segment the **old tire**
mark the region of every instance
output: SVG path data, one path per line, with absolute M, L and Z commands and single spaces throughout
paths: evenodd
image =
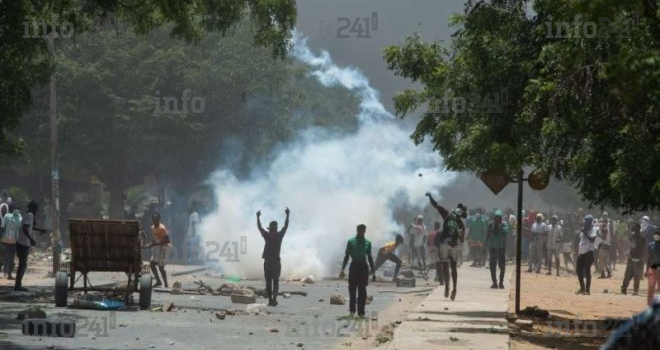
M 56 273 L 55 282 L 55 307 L 63 307 L 67 306 L 68 292 L 68 281 L 69 279 L 66 273 L 61 271 Z
M 140 309 L 145 310 L 149 308 L 151 304 L 152 282 L 152 278 L 150 274 L 145 274 L 140 277 L 139 303 Z

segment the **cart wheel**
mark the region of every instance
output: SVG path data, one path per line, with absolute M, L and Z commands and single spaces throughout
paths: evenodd
M 141 310 L 145 310 L 149 308 L 151 304 L 152 284 L 152 278 L 150 274 L 145 274 L 140 277 L 139 303 Z
M 68 291 L 68 277 L 66 273 L 61 271 L 56 273 L 55 284 L 55 303 L 56 307 L 63 307 L 67 305 Z

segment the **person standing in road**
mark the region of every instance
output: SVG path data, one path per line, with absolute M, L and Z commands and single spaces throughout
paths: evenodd
M 591 270 L 594 260 L 594 242 L 597 236 L 597 229 L 592 215 L 585 215 L 582 226 L 578 238 L 579 242 L 578 244 L 576 273 L 579 281 L 580 288 L 576 294 L 590 295 L 591 277 Z
M 279 280 L 281 272 L 281 266 L 280 251 L 283 238 L 288 229 L 290 214 L 288 206 L 285 210 L 286 217 L 284 225 L 281 231 L 278 231 L 278 224 L 275 220 L 269 223 L 268 231 L 264 230 L 260 221 L 261 211 L 256 212 L 257 220 L 257 225 L 258 229 L 265 241 L 264 249 L 262 255 L 262 259 L 264 259 L 264 272 L 266 284 L 266 293 L 269 300 L 268 306 L 278 306 L 277 297 L 279 290 Z
M 465 226 L 462 220 L 466 218 L 467 214 L 467 208 L 463 204 L 459 203 L 457 208 L 450 211 L 440 205 L 435 201 L 430 193 L 426 193 L 431 205 L 436 209 L 444 220 L 442 233 L 436 236 L 435 245 L 438 249 L 441 261 L 445 286 L 445 297 L 449 297 L 452 301 L 455 300 L 457 289 L 457 264 L 458 258 L 461 254 L 461 246 L 464 242 Z M 451 269 L 451 279 L 453 287 L 450 297 L 449 292 L 450 271 Z
M 559 219 L 557 215 L 553 215 L 550 220 L 550 225 L 548 226 L 547 247 L 548 270 L 547 275 L 551 275 L 552 263 L 555 262 L 556 268 L 556 276 L 559 276 L 560 272 L 560 256 L 561 241 L 563 233 L 562 231 L 562 227 L 559 223 Z
M 349 270 L 348 284 L 349 292 L 349 312 L 352 317 L 355 313 L 357 308 L 358 317 L 364 317 L 367 293 L 367 288 L 369 277 L 369 268 L 375 272 L 374 264 L 371 252 L 372 246 L 370 241 L 365 238 L 366 230 L 366 225 L 361 224 L 357 226 L 356 236 L 349 239 L 346 246 L 345 255 L 341 268 L 340 279 L 345 276 L 344 271 L 350 259 L 351 263 Z
M 634 223 L 629 238 L 629 243 L 630 251 L 629 251 L 627 264 L 621 289 L 622 294 L 627 294 L 627 289 L 631 279 L 634 279 L 633 288 L 633 295 L 638 295 L 640 282 L 644 268 L 644 261 L 645 251 L 647 247 L 646 240 L 640 233 L 641 225 L 638 223 Z
M 653 235 L 653 241 L 648 244 L 648 259 L 647 264 L 648 268 L 647 273 L 648 280 L 647 301 L 648 306 L 653 305 L 654 297 L 656 290 L 660 290 L 660 229 L 656 229 Z
M 439 252 L 435 244 L 435 240 L 437 235 L 441 234 L 441 226 L 440 222 L 436 221 L 434 223 L 433 230 L 429 234 L 427 246 L 428 248 L 429 264 L 435 267 L 436 275 L 435 280 L 442 286 L 444 282 L 442 271 L 441 261 L 439 256 Z
M 203 262 L 204 257 L 202 257 L 204 249 L 201 245 L 201 241 L 199 238 L 199 226 L 201 221 L 198 211 L 198 203 L 194 202 L 191 207 L 191 213 L 189 217 L 184 246 L 185 251 L 188 262 L 195 263 Z
M 611 268 L 609 260 L 610 255 L 611 241 L 612 234 L 608 219 L 605 215 L 599 222 L 599 228 L 597 232 L 599 240 L 599 244 L 597 245 L 598 253 L 598 267 L 600 274 L 599 279 L 610 278 L 612 274 Z
M 492 282 L 491 288 L 494 289 L 498 288 L 503 289 L 504 287 L 503 281 L 505 273 L 506 255 L 506 246 L 508 230 L 508 224 L 503 221 L 503 212 L 500 210 L 495 210 L 493 219 L 487 228 L 487 235 L 485 241 L 490 253 L 490 270 Z M 499 286 L 496 279 L 496 273 L 497 265 L 499 265 L 500 272 L 499 277 Z
M 425 246 L 427 240 L 426 235 L 426 228 L 423 222 L 423 215 L 418 215 L 415 220 L 412 226 L 412 233 L 413 237 L 412 244 L 412 255 L 413 265 L 417 263 L 418 268 L 423 271 L 426 269 Z
M 530 227 L 531 238 L 529 247 L 528 272 L 532 272 L 535 270 L 537 274 L 540 273 L 544 254 L 543 248 L 545 233 L 547 229 L 546 225 L 543 221 L 543 215 L 539 212 L 535 217 L 535 223 Z
M 163 285 L 168 289 L 167 273 L 166 275 L 165 267 L 171 246 L 170 239 L 167 229 L 161 222 L 160 213 L 156 212 L 152 214 L 152 220 L 153 224 L 151 227 L 153 241 L 149 247 L 152 248 L 152 258 L 150 262 L 151 271 L 157 281 L 154 287 L 159 287 Z M 161 274 L 163 283 L 161 283 L 158 272 Z
M 4 219 L 5 215 L 7 215 L 9 211 L 9 207 L 7 203 L 0 203 L 0 241 L 4 235 L 5 226 L 4 223 Z M 0 272 L 5 270 L 3 269 L 4 263 L 4 249 L 2 245 L 0 243 Z
M 4 217 L 2 222 L 3 228 L 3 233 L 1 239 L 2 248 L 3 256 L 2 254 L 4 273 L 5 277 L 10 280 L 14 280 L 12 273 L 14 266 L 14 261 L 16 253 L 16 242 L 20 233 L 23 219 L 19 210 L 13 208 L 13 204 L 8 207 L 9 212 Z
M 477 207 L 476 213 L 467 219 L 467 224 L 468 232 L 467 236 L 469 248 L 472 253 L 473 259 L 472 267 L 479 267 L 484 266 L 484 245 L 487 227 L 487 219 L 482 216 L 481 209 Z
M 33 237 L 33 230 L 36 225 L 36 216 L 38 209 L 38 205 L 36 201 L 30 201 L 28 205 L 28 212 L 23 218 L 22 229 L 18 236 L 16 243 L 16 253 L 19 262 L 16 274 L 15 285 L 14 291 L 29 291 L 22 286 L 22 280 L 28 265 L 28 258 L 31 246 L 36 246 L 36 241 Z

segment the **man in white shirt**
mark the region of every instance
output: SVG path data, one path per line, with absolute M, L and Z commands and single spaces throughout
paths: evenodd
M 543 241 L 546 230 L 547 232 L 547 228 L 543 220 L 543 215 L 539 213 L 536 215 L 535 222 L 530 229 L 531 233 L 531 240 L 529 246 L 529 250 L 530 256 L 528 259 L 528 272 L 536 271 L 536 273 L 540 273 L 543 257 L 545 254 L 543 250 L 544 243 Z
M 197 210 L 198 204 L 193 202 L 192 208 L 192 212 L 189 217 L 189 221 L 185 241 L 186 239 L 186 244 L 183 245 L 187 251 L 188 262 L 198 263 L 203 259 L 202 255 L 204 255 L 203 251 L 203 247 L 200 246 L 199 231 L 200 217 Z
M 590 295 L 591 275 L 591 269 L 594 259 L 594 244 L 597 234 L 597 229 L 592 215 L 586 215 L 579 233 L 578 254 L 576 267 L 580 288 L 576 294 Z
M 419 215 L 415 220 L 415 222 L 412 227 L 412 233 L 414 237 L 413 244 L 413 263 L 417 263 L 418 267 L 424 271 L 426 268 L 425 252 L 426 234 L 426 228 L 423 222 L 423 216 Z

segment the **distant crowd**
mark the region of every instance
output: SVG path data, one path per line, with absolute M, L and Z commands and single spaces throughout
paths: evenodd
M 649 284 L 648 303 L 652 301 L 654 292 L 660 285 L 660 276 L 657 269 L 660 263 L 660 232 L 649 216 L 643 215 L 639 217 L 627 216 L 612 217 L 606 211 L 595 216 L 582 209 L 572 212 L 541 212 L 534 210 L 523 210 L 521 233 L 521 258 L 525 263 L 528 273 L 542 273 L 560 275 L 562 259 L 565 272 L 576 274 L 580 285 L 576 294 L 590 295 L 592 270 L 602 279 L 611 278 L 618 262 L 626 265 L 621 291 L 625 295 L 632 280 L 633 294 L 638 295 L 640 282 L 646 274 Z M 502 280 L 498 282 L 495 273 L 499 265 L 503 277 L 505 261 L 514 261 L 516 254 L 515 246 L 518 221 L 512 209 L 487 211 L 482 208 L 470 209 L 469 214 L 464 220 L 465 231 L 461 241 L 465 243 L 458 254 L 453 254 L 460 266 L 464 257 L 471 261 L 471 267 L 482 267 L 489 260 L 494 289 L 500 287 Z M 437 252 L 436 238 L 443 230 L 441 221 L 435 221 L 431 230 L 426 228 L 423 216 L 419 215 L 407 228 L 400 252 L 407 264 L 425 270 L 431 269 L 444 252 Z M 443 284 L 443 273 L 438 270 L 436 280 Z M 499 237 L 495 232 L 502 232 Z

